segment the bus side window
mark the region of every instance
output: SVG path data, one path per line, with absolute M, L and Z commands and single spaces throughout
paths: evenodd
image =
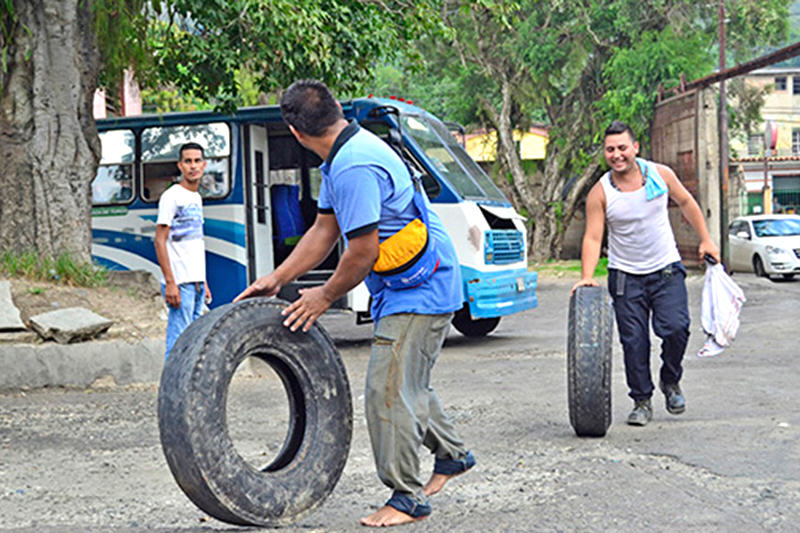
M 96 176 L 91 185 L 92 202 L 93 206 L 129 203 L 133 198 L 133 185 L 134 137 L 133 132 L 129 130 L 113 130 L 99 133 L 102 150 L 101 160 Z
M 170 162 L 148 163 L 143 163 L 143 200 L 150 202 L 157 202 L 163 192 L 173 184 L 180 180 L 180 174 L 175 161 Z
M 177 164 L 179 157 L 178 151 L 183 144 L 190 142 L 196 142 L 203 146 L 207 164 L 205 173 L 200 183 L 199 192 L 204 199 L 221 199 L 228 195 L 231 189 L 230 176 L 230 128 L 225 122 L 203 124 L 145 128 L 142 133 L 142 198 L 147 202 L 157 202 L 165 190 L 171 185 L 180 181 L 180 174 Z

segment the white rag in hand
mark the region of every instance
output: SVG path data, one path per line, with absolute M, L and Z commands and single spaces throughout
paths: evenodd
M 706 357 L 718 355 L 727 346 L 733 341 L 739 326 L 739 315 L 742 305 L 746 300 L 742 290 L 725 271 L 721 264 L 707 265 L 702 296 L 701 312 L 703 329 L 708 336 L 707 341 L 698 353 L 699 357 Z

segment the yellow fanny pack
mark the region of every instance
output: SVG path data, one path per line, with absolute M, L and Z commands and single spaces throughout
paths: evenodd
M 411 288 L 418 286 L 427 280 L 437 269 L 439 265 L 439 259 L 434 240 L 429 238 L 429 217 L 419 180 L 414 181 L 415 188 L 412 200 L 421 216 L 414 219 L 397 232 L 379 244 L 379 256 L 373 267 L 373 272 L 378 275 L 382 286 L 394 290 L 399 290 Z
M 379 256 L 373 267 L 374 271 L 379 274 L 387 274 L 401 271 L 413 264 L 415 259 L 425 250 L 428 239 L 427 228 L 422 220 L 417 217 L 396 233 L 382 242 L 379 246 Z

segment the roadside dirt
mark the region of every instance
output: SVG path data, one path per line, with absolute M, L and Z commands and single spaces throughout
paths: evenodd
M 44 312 L 73 307 L 81 307 L 86 308 L 114 322 L 110 329 L 99 338 L 104 339 L 117 339 L 134 342 L 151 337 L 164 337 L 166 326 L 166 309 L 155 281 L 150 278 L 140 278 L 128 278 L 112 279 L 107 286 L 91 288 L 67 286 L 50 282 L 21 279 L 11 279 L 12 298 L 21 315 L 22 320 L 28 325 L 28 318 Z
M 69 286 L 52 282 L 10 278 L 14 303 L 19 310 L 23 321 L 27 324 L 30 317 L 40 313 L 72 307 L 83 307 L 115 322 L 100 339 L 120 339 L 129 342 L 135 342 L 144 338 L 164 338 L 166 326 L 166 309 L 157 282 L 151 277 L 136 273 L 114 273 L 107 286 L 90 288 Z M 558 279 L 579 279 L 579 272 L 574 270 L 576 262 L 565 261 L 541 265 L 532 265 L 533 269 L 539 272 L 540 282 Z

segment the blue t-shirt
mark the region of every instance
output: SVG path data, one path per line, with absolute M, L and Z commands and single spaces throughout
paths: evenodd
M 327 160 L 320 167 L 323 178 L 318 201 L 319 212 L 335 214 L 339 227 L 346 240 L 371 232 L 377 228 L 381 243 L 419 215 L 413 203 L 413 185 L 407 168 L 401 158 L 383 141 L 353 121 L 338 137 Z M 439 266 L 432 276 L 417 287 L 401 290 L 390 290 L 377 281 L 378 275 L 371 271 L 366 281 L 372 295 L 371 315 L 376 322 L 383 316 L 399 313 L 438 314 L 452 312 L 461 308 L 463 301 L 459 262 L 453 245 L 440 220 L 426 199 L 429 216 L 429 238 L 433 239 L 440 258 Z

